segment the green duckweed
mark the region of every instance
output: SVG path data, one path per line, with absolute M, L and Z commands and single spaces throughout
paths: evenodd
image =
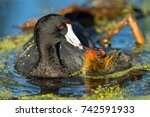
M 74 100 L 77 98 L 70 98 L 72 97 L 66 98 L 68 97 L 61 97 L 51 94 L 45 94 L 41 95 L 27 96 L 20 97 L 17 99 L 22 100 Z
M 119 85 L 117 85 L 109 87 L 105 87 L 105 88 L 99 85 L 98 88 L 91 90 L 92 94 L 93 95 L 88 94 L 83 96 L 83 97 L 78 98 L 72 97 L 62 97 L 52 94 L 44 94 L 28 96 L 24 96 L 16 98 L 16 99 L 23 100 L 78 100 L 76 99 L 81 100 L 103 100 L 110 99 L 114 100 L 119 99 L 117 100 L 124 99 L 150 99 L 150 95 L 142 96 L 131 96 L 127 95 L 126 90 L 121 88 Z M 10 50 L 16 50 L 22 47 L 22 45 L 32 37 L 32 34 L 21 34 L 23 35 L 19 35 L 11 37 L 6 37 L 6 38 L 1 40 L 0 43 L 0 52 L 2 51 L 7 52 Z M 113 78 L 120 77 L 129 72 L 130 71 L 134 70 L 138 70 L 143 69 L 141 70 L 146 70 L 150 71 L 150 64 L 144 65 L 142 65 L 140 64 L 126 70 L 122 71 L 107 75 L 105 77 L 111 77 Z M 1 90 L 0 93 L 0 99 L 13 99 L 12 95 L 13 93 L 9 91 L 5 90 Z M 81 71 L 78 71 L 74 73 L 69 76 L 76 76 L 81 75 L 82 77 L 89 78 L 101 79 L 104 78 L 104 76 L 84 76 Z M 2 71 L 5 66 L 5 60 L 0 60 L 0 71 L 1 69 Z
M 92 91 L 93 94 L 91 95 L 88 94 L 83 96 L 83 97 L 78 98 L 72 97 L 62 97 L 52 94 L 45 94 L 29 96 L 24 96 L 16 98 L 14 99 L 23 100 L 124 100 L 128 99 L 133 100 L 148 100 L 150 99 L 150 95 L 140 96 L 131 96 L 126 93 L 128 91 L 125 89 L 121 89 L 119 85 L 115 85 L 115 86 L 105 88 L 101 86 L 100 85 L 97 89 L 93 90 Z M 4 100 L 13 99 L 12 97 L 12 93 L 8 91 L 0 91 L 0 99 Z
M 13 37 L 9 36 L 8 36 L 2 39 L 0 39 L 0 50 L 2 51 L 9 50 L 13 49 L 14 50 L 21 48 L 23 44 L 29 40 L 32 36 L 32 34 L 20 34 L 22 35 L 11 36 Z
M 29 96 L 20 97 L 17 99 L 24 100 L 103 100 L 110 99 L 108 100 L 112 99 L 110 100 L 115 99 L 113 100 L 118 99 L 125 99 L 126 97 L 125 92 L 118 86 L 120 85 L 115 85 L 117 86 L 107 87 L 109 88 L 104 88 L 100 86 L 95 90 L 90 91 L 94 94 L 90 95 L 86 95 L 82 97 L 78 98 L 70 97 L 61 97 L 51 94 L 45 94 L 41 95 Z
M 114 85 L 116 86 L 106 87 L 98 86 L 98 88 L 94 90 L 93 91 L 93 95 L 92 96 L 86 95 L 81 98 L 84 99 L 86 100 L 88 99 L 92 100 L 90 99 L 95 100 L 119 100 L 126 99 L 127 98 L 126 91 L 122 89 L 121 89 L 119 85 Z
M 79 75 L 85 78 L 98 79 L 111 78 L 112 79 L 113 78 L 117 78 L 122 76 L 128 73 L 129 72 L 131 72 L 133 70 L 145 70 L 150 71 L 150 64 L 143 64 L 145 65 L 138 64 L 140 65 L 136 65 L 128 69 L 121 71 L 110 74 L 109 74 L 102 76 L 89 76 L 82 74 L 82 71 L 77 71 L 71 74 L 70 76 L 75 76 Z
M 1 90 L 0 93 L 0 100 L 5 100 L 12 99 L 12 95 L 13 93 L 9 91 L 5 90 Z

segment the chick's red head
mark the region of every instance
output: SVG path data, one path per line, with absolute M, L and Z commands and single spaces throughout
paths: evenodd
M 97 53 L 97 51 L 93 50 L 87 50 L 85 54 L 85 58 L 84 63 L 82 70 L 84 72 L 89 72 L 89 71 L 94 73 L 95 72 L 100 68 L 102 64 L 101 65 L 102 62 L 100 58 Z

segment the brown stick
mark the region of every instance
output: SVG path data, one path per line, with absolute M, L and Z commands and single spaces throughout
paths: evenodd
M 125 25 L 129 24 L 129 26 L 130 26 L 132 31 L 135 38 L 136 43 L 139 44 L 144 44 L 144 37 L 135 19 L 132 15 L 129 15 L 129 16 L 125 18 L 121 21 L 109 32 L 100 39 L 100 43 L 102 46 L 106 46 L 105 45 L 111 37 L 118 33 Z
M 100 39 L 100 44 L 103 45 L 110 39 L 111 39 L 111 37 L 115 35 L 126 25 L 127 25 L 128 21 L 127 23 L 127 19 L 124 19 L 121 21 L 110 31 Z
M 144 37 L 137 23 L 137 22 L 133 16 L 131 16 L 133 15 L 129 16 L 128 21 L 134 36 L 136 40 L 136 43 L 139 44 L 144 44 Z

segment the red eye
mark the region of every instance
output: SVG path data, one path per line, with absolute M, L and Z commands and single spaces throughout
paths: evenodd
M 63 27 L 63 26 L 60 22 L 57 26 L 58 29 L 62 29 Z
M 102 56 L 106 56 L 106 51 L 103 49 L 101 48 L 97 49 L 101 52 Z
M 72 24 L 71 23 L 70 19 L 66 19 L 66 23 L 68 24 Z

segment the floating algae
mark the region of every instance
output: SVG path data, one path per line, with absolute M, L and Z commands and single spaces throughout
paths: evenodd
M 5 90 L 1 90 L 0 93 L 0 100 L 7 100 L 12 98 L 12 92 Z
M 77 71 L 69 75 L 72 76 L 81 76 L 85 78 L 88 78 L 91 79 L 89 78 L 94 79 L 101 79 L 108 78 L 106 79 L 112 78 L 110 79 L 114 78 L 114 79 L 122 76 L 128 73 L 133 71 L 134 70 L 143 70 L 150 71 L 150 64 L 142 64 L 144 65 L 140 64 L 138 65 L 136 65 L 128 69 L 121 71 L 120 71 L 110 74 L 99 76 L 89 76 L 82 74 L 82 71 Z
M 29 40 L 32 36 L 32 34 L 20 34 L 22 35 L 11 36 L 13 37 L 9 36 L 5 38 L 1 39 L 0 40 L 0 51 L 1 51 L 16 50 L 21 48 L 23 44 Z
M 86 94 L 81 97 L 64 97 L 56 95 L 52 93 L 45 94 L 41 94 L 29 96 L 24 96 L 16 97 L 16 99 L 20 99 L 24 100 L 31 99 L 52 100 L 64 100 L 69 99 L 73 100 L 80 99 L 84 100 L 87 99 L 99 100 L 108 99 L 145 99 L 149 98 L 149 95 L 140 97 L 130 96 L 124 88 L 122 88 L 118 85 L 107 87 L 103 87 L 99 85 L 98 88 L 92 90 L 92 95 L 88 94 Z M 1 54 L 0 63 L 0 72 L 4 72 L 6 73 L 12 71 L 10 70 L 14 70 L 13 66 L 8 66 L 7 62 L 13 59 L 14 61 L 16 56 L 11 56 L 12 52 L 16 52 L 17 53 L 20 48 L 21 48 L 23 44 L 31 38 L 32 34 L 23 34 L 21 35 L 14 36 L 12 37 L 8 37 L 4 39 L 1 39 L 0 44 L 0 56 Z M 133 70 L 143 70 L 150 71 L 150 64 L 140 64 L 138 65 L 132 67 L 132 68 L 111 74 L 110 74 L 103 76 L 86 76 L 82 75 L 82 72 L 80 71 L 75 72 L 72 76 L 77 76 L 79 75 L 85 78 L 90 79 L 97 79 L 110 78 L 110 77 L 114 79 L 122 76 Z M 3 99 L 14 99 L 13 94 L 14 93 L 6 89 L 0 91 L 0 98 Z M 6 59 L 7 58 L 9 59 Z
M 111 100 L 109 99 L 113 100 L 118 99 L 118 100 L 122 99 L 126 99 L 127 98 L 125 93 L 126 92 L 122 90 L 119 86 L 120 85 L 115 85 L 117 86 L 113 86 L 108 88 L 104 88 L 100 86 L 95 90 L 93 90 L 93 95 L 88 95 L 88 94 L 81 97 L 76 98 L 74 97 L 61 97 L 51 94 L 44 94 L 42 95 L 28 96 L 21 97 L 18 99 L 23 100 L 44 100 L 42 99 L 47 100 L 104 100 L 108 99 Z

